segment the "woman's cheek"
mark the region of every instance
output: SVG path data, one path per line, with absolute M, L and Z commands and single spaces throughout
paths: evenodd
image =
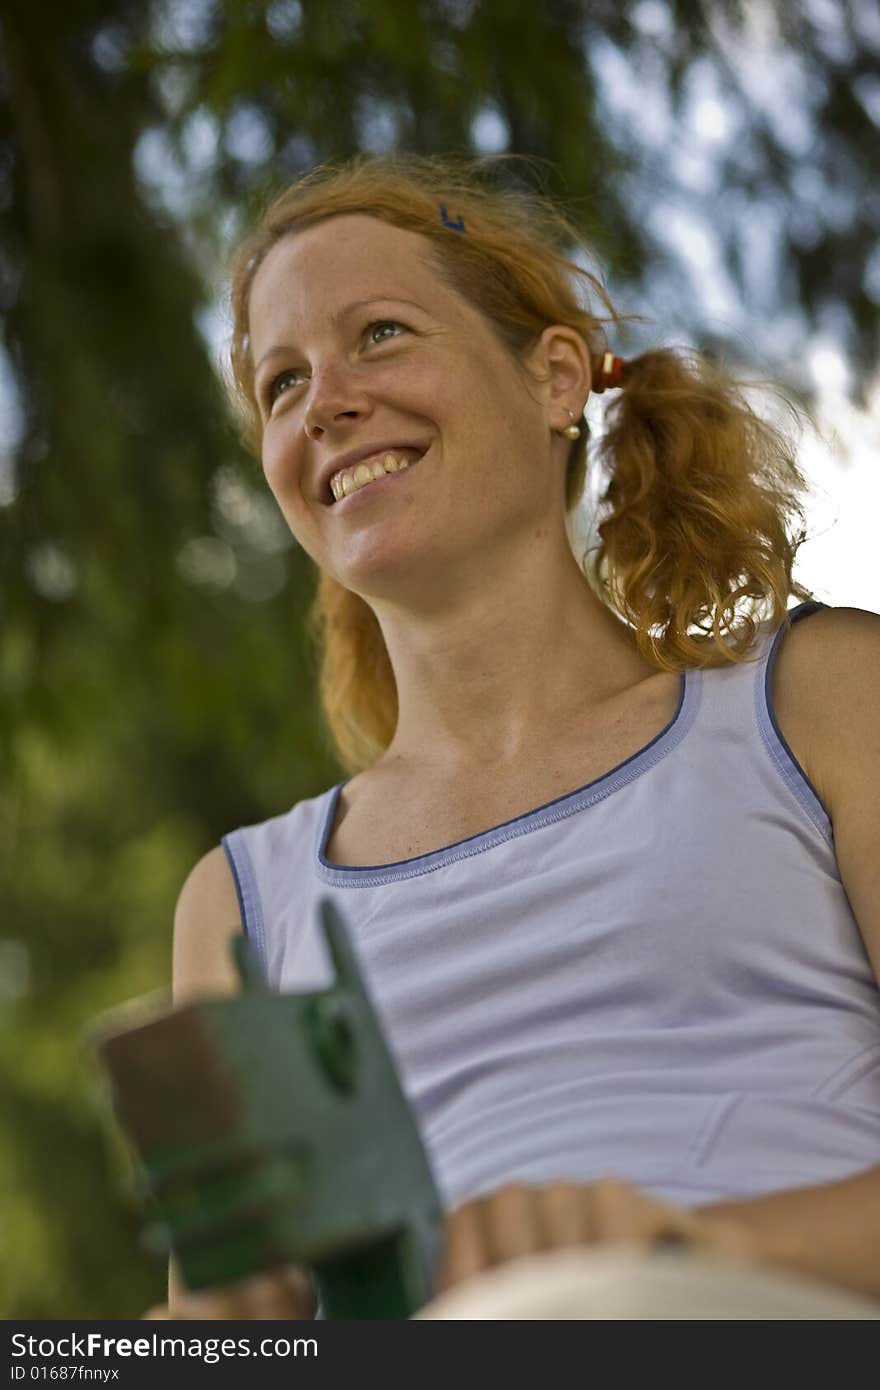
M 303 503 L 291 486 L 289 475 L 278 458 L 271 456 L 264 448 L 262 456 L 262 465 L 264 477 L 288 528 L 298 544 L 304 545 L 304 532 Z
M 301 494 L 301 466 L 290 448 L 285 446 L 283 432 L 272 433 L 267 432 L 263 439 L 262 458 L 263 472 L 270 489 L 288 521 L 292 523 L 297 513 L 302 511 L 305 504 Z
M 264 434 L 261 455 L 264 475 L 270 488 L 280 503 L 283 490 L 284 460 L 285 452 L 276 434 L 272 433 L 271 424 Z

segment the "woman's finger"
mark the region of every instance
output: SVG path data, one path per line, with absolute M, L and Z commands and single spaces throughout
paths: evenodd
M 189 1320 L 297 1320 L 311 1318 L 314 1314 L 314 1297 L 308 1277 L 304 1271 L 292 1266 L 251 1276 L 232 1284 L 207 1289 L 203 1291 L 179 1290 L 169 1306 L 168 1317 Z
M 435 1291 L 440 1293 L 488 1268 L 538 1251 L 617 1242 L 636 1243 L 646 1247 L 672 1245 L 749 1255 L 748 1243 L 738 1228 L 710 1224 L 688 1210 L 652 1198 L 623 1179 L 610 1178 L 587 1183 L 559 1182 L 535 1188 L 513 1183 L 486 1196 L 468 1201 L 445 1217 L 443 1248 Z
M 202 1291 L 188 1291 L 179 1293 L 169 1305 L 169 1315 L 172 1319 L 193 1320 L 217 1320 L 245 1318 L 251 1315 L 243 1311 L 241 1285 L 235 1286 L 220 1286 Z
M 552 1184 L 537 1190 L 537 1215 L 541 1236 L 541 1249 L 550 1249 L 582 1246 L 591 1242 L 591 1223 L 589 1215 L 589 1203 L 585 1198 L 583 1185 L 565 1182 Z
M 466 1203 L 446 1216 L 443 1232 L 443 1245 L 436 1282 L 436 1292 L 441 1292 L 480 1272 L 487 1264 L 483 1223 L 478 1208 L 482 1203 L 478 1200 Z
M 622 1241 L 661 1246 L 680 1246 L 698 1249 L 712 1247 L 716 1242 L 706 1226 L 685 1208 L 679 1208 L 650 1197 L 623 1180 L 609 1179 L 595 1183 L 589 1188 L 591 1217 L 591 1240 L 598 1243 Z
M 489 1199 L 476 1205 L 482 1229 L 485 1265 L 496 1265 L 540 1250 L 544 1244 L 538 1208 L 540 1190 L 517 1184 L 512 1184 L 493 1193 Z
M 277 1275 L 262 1274 L 250 1278 L 237 1287 L 236 1296 L 236 1316 L 246 1319 L 255 1320 L 279 1319 L 290 1318 L 293 1301 L 290 1290 Z

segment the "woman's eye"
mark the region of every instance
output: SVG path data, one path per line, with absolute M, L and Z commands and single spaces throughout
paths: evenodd
M 368 335 L 372 336 L 373 330 L 380 328 L 402 328 L 406 332 L 405 326 L 395 321 L 377 321 L 369 324 L 367 331 Z
M 280 393 L 279 387 L 290 377 L 295 377 L 298 373 L 300 369 L 287 369 L 276 377 L 271 381 L 267 390 L 267 403 L 271 408 Z
M 302 369 L 286 369 L 269 383 L 266 393 L 267 404 L 270 410 L 280 395 L 284 394 L 283 385 L 290 378 L 294 378 L 301 374 Z M 367 326 L 366 333 L 376 345 L 386 339 L 373 339 L 374 330 L 387 328 L 407 330 L 406 326 L 396 321 L 375 321 Z

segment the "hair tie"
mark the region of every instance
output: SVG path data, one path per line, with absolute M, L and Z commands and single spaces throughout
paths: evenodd
M 442 221 L 445 226 L 454 231 L 465 232 L 465 224 L 460 214 L 457 221 L 450 218 L 444 205 L 440 204 L 439 207 Z
M 624 370 L 629 364 L 623 359 L 608 351 L 593 364 L 593 379 L 591 387 L 592 392 L 601 393 L 607 389 L 612 389 L 623 386 L 623 376 Z

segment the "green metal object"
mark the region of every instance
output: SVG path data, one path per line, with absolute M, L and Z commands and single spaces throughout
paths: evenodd
M 240 996 L 194 1003 L 136 1027 L 104 1035 L 97 1040 L 98 1056 L 110 1077 L 113 1108 L 139 1159 L 138 1187 L 151 1213 L 145 1239 L 154 1251 L 175 1254 L 189 1289 L 222 1285 L 289 1262 L 310 1267 L 325 1318 L 407 1319 L 430 1299 L 440 1244 L 442 1208 L 422 1142 L 360 975 L 344 924 L 330 899 L 319 903 L 319 917 L 337 978 L 329 989 L 311 994 L 279 994 L 267 988 L 247 940 L 238 936 L 233 944 L 243 990 Z

